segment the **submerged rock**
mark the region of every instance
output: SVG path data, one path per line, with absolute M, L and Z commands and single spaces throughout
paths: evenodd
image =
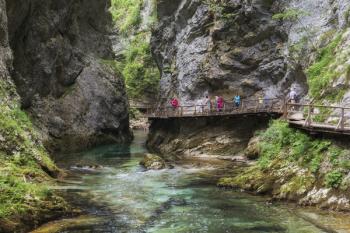
M 144 166 L 147 170 L 160 170 L 165 168 L 166 166 L 164 159 L 156 155 L 152 154 L 146 154 L 144 158 L 140 163 L 140 165 Z

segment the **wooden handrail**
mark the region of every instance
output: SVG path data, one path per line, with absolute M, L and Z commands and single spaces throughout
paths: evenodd
M 310 106 L 314 108 L 324 108 L 339 109 L 350 110 L 350 107 L 336 106 L 331 106 L 321 105 L 307 104 L 291 103 L 287 103 L 287 106 L 304 107 L 308 107 Z

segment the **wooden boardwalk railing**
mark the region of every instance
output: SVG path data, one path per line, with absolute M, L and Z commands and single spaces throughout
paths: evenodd
M 350 135 L 350 107 L 336 106 L 332 106 L 309 104 L 295 104 L 287 103 L 286 106 L 287 112 L 286 117 L 291 125 L 313 132 L 321 132 L 330 133 L 345 134 Z
M 220 111 L 214 107 L 210 109 L 205 105 L 186 105 L 175 108 L 168 106 L 164 107 L 146 106 L 136 106 L 139 108 L 143 109 L 146 117 L 152 120 L 158 119 L 177 118 L 217 117 L 224 116 L 266 115 L 283 116 L 283 119 L 287 120 L 291 126 L 292 126 L 306 130 L 310 132 L 315 132 L 350 135 L 350 107 L 318 105 L 314 104 L 299 104 L 288 103 L 283 99 L 251 100 L 247 99 L 241 101 L 241 103 L 238 107 L 234 106 L 234 103 L 225 102 L 223 107 Z
M 206 105 L 186 105 L 180 106 L 176 108 L 170 106 L 162 107 L 151 107 L 147 108 L 146 113 L 146 117 L 151 119 L 164 118 L 183 118 L 198 117 L 221 116 L 243 115 L 256 114 L 282 114 L 284 103 L 279 99 L 268 99 L 263 101 L 259 100 L 242 100 L 239 106 L 237 107 L 232 103 L 225 102 L 222 109 L 218 109 L 215 107 L 210 108 Z

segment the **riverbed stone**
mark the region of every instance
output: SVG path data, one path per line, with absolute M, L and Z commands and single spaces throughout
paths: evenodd
M 165 168 L 166 166 L 164 159 L 157 155 L 153 154 L 146 154 L 143 159 L 140 163 L 140 165 L 144 166 L 147 170 L 160 170 Z

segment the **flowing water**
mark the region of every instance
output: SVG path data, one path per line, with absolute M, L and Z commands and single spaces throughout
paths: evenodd
M 216 187 L 215 182 L 222 173 L 233 165 L 217 163 L 205 163 L 198 166 L 197 162 L 179 163 L 174 168 L 160 171 L 146 171 L 138 165 L 146 151 L 143 145 L 146 136 L 141 132 L 136 132 L 135 142 L 129 147 L 124 147 L 116 145 L 101 147 L 83 153 L 67 155 L 56 160 L 63 161 L 59 165 L 71 171 L 71 176 L 59 186 L 54 188 L 61 190 L 75 203 L 85 210 L 85 214 L 77 218 L 63 220 L 50 223 L 34 231 L 35 233 L 54 232 L 76 233 L 85 232 L 138 232 L 161 233 L 203 233 L 207 232 L 218 233 L 250 233 L 279 232 L 307 233 L 320 232 L 335 232 L 328 226 L 318 224 L 322 216 L 309 211 L 292 208 L 286 205 L 269 203 L 265 198 L 257 197 L 231 190 L 223 190 Z M 338 227 L 340 232 L 349 232 L 345 229 Z M 330 215 L 323 218 L 330 220 Z M 336 218 L 331 221 L 340 220 Z

